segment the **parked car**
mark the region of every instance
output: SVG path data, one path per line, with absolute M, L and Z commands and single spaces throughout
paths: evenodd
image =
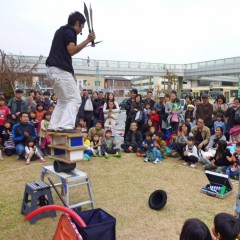
M 123 101 L 119 103 L 119 106 L 121 110 L 125 110 L 125 106 L 128 99 L 124 99 Z

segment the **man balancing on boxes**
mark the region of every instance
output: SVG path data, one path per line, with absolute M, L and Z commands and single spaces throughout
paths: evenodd
M 82 50 L 89 43 L 94 41 L 95 37 L 95 33 L 89 33 L 89 34 L 86 40 L 79 44 L 77 44 L 77 35 L 82 32 L 86 19 L 80 12 L 75 12 L 69 15 L 69 16 L 67 25 L 60 27 L 56 32 L 53 39 L 51 48 L 50 53 L 46 61 L 47 71 L 47 75 L 49 79 L 52 83 L 54 92 L 58 97 L 58 102 L 53 112 L 49 126 L 48 130 L 51 131 L 70 132 L 74 132 L 76 118 L 81 102 L 80 93 L 75 81 L 74 76 L 74 72 L 72 64 L 72 56 L 76 54 Z

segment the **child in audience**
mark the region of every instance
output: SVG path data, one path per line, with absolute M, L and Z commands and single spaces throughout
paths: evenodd
M 26 159 L 25 164 L 28 165 L 29 165 L 31 160 L 35 160 L 39 158 L 40 158 L 41 162 L 43 163 L 47 162 L 46 161 L 39 152 L 36 146 L 35 147 L 35 143 L 34 139 L 30 138 L 28 138 L 26 142 L 25 151 L 25 157 Z
M 46 91 L 43 93 L 43 107 L 45 111 L 48 111 L 49 107 L 51 104 L 50 96 L 50 92 Z
M 149 116 L 151 113 L 151 108 L 150 110 L 151 106 L 150 103 L 145 103 L 144 109 L 143 113 L 144 111 L 144 124 L 147 124 L 149 117 Z
M 199 160 L 197 147 L 195 145 L 195 141 L 194 137 L 188 137 L 187 146 L 186 144 L 185 150 L 183 154 L 184 154 L 184 160 L 183 165 L 190 165 L 190 167 L 195 168 L 197 165 L 198 160 Z
M 156 134 L 156 130 L 155 126 L 151 126 L 149 129 L 149 130 L 152 134 L 153 135 L 152 138 L 154 141 L 156 137 L 155 132 Z
M 80 123 L 82 127 L 81 130 L 83 133 L 88 131 L 86 121 L 84 118 L 79 118 L 79 123 Z
M 233 154 L 232 157 L 232 161 L 233 165 L 226 170 L 226 172 L 230 177 L 231 178 L 237 179 L 239 178 L 240 166 L 240 143 L 237 143 L 236 146 L 236 150 Z
M 103 155 L 105 155 L 105 158 L 109 158 L 110 157 L 109 154 L 114 154 L 114 157 L 121 157 L 120 150 L 119 148 L 115 148 L 116 146 L 116 142 L 113 136 L 112 137 L 112 133 L 111 130 L 106 130 L 105 133 L 105 137 L 102 141 L 101 150 Z
M 240 239 L 240 223 L 238 219 L 232 215 L 227 213 L 218 213 L 214 218 L 214 222 L 212 230 L 212 232 L 215 238 L 221 240 L 235 240 Z
M 140 151 L 142 155 L 146 156 L 147 157 L 143 160 L 146 162 L 152 162 L 157 158 L 155 158 L 153 150 L 154 146 L 154 140 L 152 138 L 152 133 L 148 132 L 146 134 L 145 140 L 142 142 L 141 147 L 138 151 L 138 152 Z
M 29 122 L 33 124 L 36 129 L 37 129 L 37 128 L 39 124 L 39 122 L 36 118 L 36 112 L 34 111 L 30 111 L 28 115 L 29 115 Z
M 41 139 L 41 149 L 42 149 L 45 156 L 47 155 L 48 146 L 51 142 L 50 137 L 47 133 L 47 131 L 51 117 L 51 114 L 49 112 L 45 112 L 43 116 L 43 118 L 41 122 L 41 126 L 39 136 Z
M 173 132 L 171 136 L 171 139 L 170 139 L 168 147 L 170 150 L 169 156 L 172 157 L 177 157 L 179 156 L 178 147 L 177 140 L 176 142 L 177 137 L 177 133 L 175 132 Z
M 52 114 L 54 110 L 54 106 L 55 105 L 51 104 L 48 109 L 48 113 L 49 111 L 51 115 Z
M 43 109 L 43 105 L 44 104 L 40 103 L 38 104 L 37 104 L 36 119 L 37 119 L 39 123 L 41 123 L 41 122 L 43 118 L 44 113 L 47 112 Z M 37 131 L 39 133 L 41 128 L 41 124 L 40 124 L 38 124 Z
M 91 143 L 89 139 L 88 138 L 88 134 L 87 132 L 83 132 L 84 143 L 83 144 L 86 149 L 84 152 L 84 159 L 88 160 L 89 162 L 91 159 L 91 157 L 90 157 L 93 153 L 91 149 Z
M 4 123 L 4 129 L 2 133 L 3 138 L 4 142 L 4 152 L 6 156 L 11 156 L 16 153 L 15 143 L 12 138 L 12 125 L 10 121 L 6 120 Z
M 185 122 L 187 122 L 192 123 L 193 121 L 193 117 L 194 107 L 195 109 L 194 105 L 190 104 L 188 106 L 187 104 L 187 109 L 185 113 Z
M 110 100 L 107 102 L 107 106 L 106 109 L 103 110 L 104 114 L 104 120 L 105 118 L 104 126 L 105 130 L 111 129 L 110 130 L 112 131 L 112 135 L 114 135 L 116 126 L 117 125 L 117 121 L 120 109 L 116 106 L 114 101 Z
M 100 138 L 98 134 L 94 134 L 93 138 L 91 142 L 91 149 L 93 153 L 93 156 L 96 157 L 98 157 L 96 156 L 102 157 L 101 146 L 102 142 L 102 138 L 101 137 Z
M 186 220 L 182 228 L 179 240 L 213 240 L 211 236 L 211 234 L 206 224 L 200 220 L 196 218 L 192 218 L 194 219 L 190 219 Z
M 216 171 L 221 173 L 225 173 L 227 169 L 232 163 L 232 155 L 228 149 L 227 148 L 227 142 L 223 140 L 219 140 L 217 146 L 216 152 L 214 156 L 215 157 L 206 157 L 210 162 L 210 164 L 205 165 L 204 168 L 206 170 L 216 170 Z
M 4 123 L 8 118 L 10 115 L 10 110 L 5 104 L 5 97 L 1 95 L 0 96 L 0 143 L 4 142 L 3 141 L 2 137 L 2 133 L 4 128 Z
M 161 162 L 163 158 L 163 157 L 167 155 L 167 147 L 166 142 L 162 139 L 164 139 L 164 134 L 165 133 L 157 131 L 156 136 L 154 144 L 154 152 L 156 157 L 155 161 L 152 162 L 156 164 L 158 163 L 162 163 Z
M 153 124 L 158 131 L 159 128 L 159 120 L 160 122 L 159 116 L 157 112 L 156 108 L 153 108 L 151 112 L 151 114 L 149 114 L 149 118 L 152 120 Z
M 224 117 L 223 113 L 219 112 L 221 113 L 217 113 L 216 117 L 216 121 L 214 123 L 214 132 L 215 132 L 217 127 L 222 127 L 223 131 L 223 135 L 225 135 L 226 131 L 226 125 L 224 121 Z

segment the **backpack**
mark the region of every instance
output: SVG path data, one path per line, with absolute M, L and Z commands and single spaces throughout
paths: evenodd
M 240 122 L 240 107 L 236 110 L 234 118 L 235 122 L 239 124 Z

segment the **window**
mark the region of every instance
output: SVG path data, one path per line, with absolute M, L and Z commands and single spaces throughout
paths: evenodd
M 124 81 L 124 85 L 126 88 L 129 84 L 128 83 L 128 81 Z
M 117 86 L 122 86 L 122 81 L 117 81 Z
M 95 81 L 95 86 L 100 86 L 100 81 Z
M 109 80 L 109 86 L 113 86 L 113 80 Z
M 87 84 L 87 80 L 83 80 L 83 86 L 86 86 Z
M 234 98 L 238 97 L 238 90 L 230 90 L 230 97 Z

